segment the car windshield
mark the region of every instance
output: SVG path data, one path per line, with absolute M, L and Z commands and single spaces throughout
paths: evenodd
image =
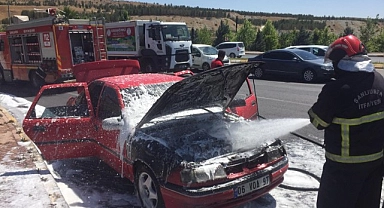
M 218 50 L 215 48 L 211 46 L 203 46 L 198 48 L 204 53 L 202 54 L 209 55 L 216 55 L 218 54 Z
M 319 57 L 309 52 L 302 50 L 298 50 L 294 52 L 296 53 L 296 54 L 304 60 L 312 60 L 319 59 Z
M 168 88 L 174 84 L 174 82 L 166 82 L 168 83 L 163 83 L 148 85 L 140 85 L 140 86 L 123 89 L 121 91 L 122 96 L 126 113 L 129 115 L 129 120 L 135 125 L 140 121 L 152 106 L 157 100 Z
M 186 41 L 190 40 L 190 37 L 188 29 L 186 25 L 175 25 L 172 24 L 168 25 L 163 25 L 162 31 L 164 37 L 162 38 L 166 41 Z

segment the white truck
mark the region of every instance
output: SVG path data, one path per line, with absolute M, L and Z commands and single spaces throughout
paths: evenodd
M 135 20 L 133 21 L 126 21 L 107 23 L 105 24 L 106 34 L 107 55 L 109 60 L 120 59 L 135 59 L 139 60 L 142 72 L 175 72 L 188 69 L 192 66 L 192 62 L 191 49 L 192 43 L 186 23 L 182 22 L 166 22 L 146 20 Z

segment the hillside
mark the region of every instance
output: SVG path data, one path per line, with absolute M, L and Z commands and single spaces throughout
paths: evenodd
M 197 29 L 201 29 L 205 26 L 208 28 L 212 28 L 212 30 L 216 31 L 219 25 L 221 20 L 227 21 L 232 31 L 236 31 L 236 23 L 231 18 L 199 17 L 173 16 L 130 16 L 131 19 L 150 19 L 166 21 L 181 21 L 187 23 L 188 27 Z M 364 21 L 352 20 L 326 20 L 326 24 L 329 29 L 336 34 L 343 33 L 344 29 L 348 26 L 352 28 L 356 35 L 360 36 L 360 27 L 364 25 Z M 235 11 L 231 11 L 229 14 L 229 17 L 234 17 L 254 19 L 268 19 L 274 21 L 291 18 L 292 17 L 272 16 L 254 16 L 248 15 L 246 16 L 242 15 Z M 17 5 L 10 5 L 10 15 L 20 15 L 22 10 L 46 9 L 50 6 L 39 6 Z M 105 4 L 130 4 L 146 6 L 147 5 L 153 5 L 148 3 L 128 2 L 123 2 L 108 0 L 89 0 L 88 3 L 92 3 L 92 5 Z M 7 18 L 8 14 L 8 9 L 7 5 L 0 5 L 0 20 Z M 81 8 L 72 6 L 71 9 L 80 12 L 86 11 L 91 12 L 96 10 L 94 7 L 90 9 Z M 28 2 L 29 1 L 23 0 L 17 0 L 18 3 Z M 63 9 L 63 6 L 58 6 L 59 9 Z M 79 6 L 83 1 L 77 0 L 79 2 Z M 238 29 L 242 26 L 238 25 Z

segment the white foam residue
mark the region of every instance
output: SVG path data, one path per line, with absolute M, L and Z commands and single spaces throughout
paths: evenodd
M 244 148 L 248 149 L 257 146 L 261 145 L 267 141 L 275 139 L 288 134 L 305 126 L 311 123 L 310 122 L 309 119 L 303 119 L 297 118 L 291 119 L 286 118 L 282 119 L 273 119 L 259 120 L 247 122 L 241 122 L 233 123 L 229 126 L 229 130 L 231 137 L 234 149 L 240 149 Z

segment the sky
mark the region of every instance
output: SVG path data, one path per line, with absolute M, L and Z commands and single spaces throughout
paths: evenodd
M 50 171 L 50 175 L 43 171 L 43 175 L 35 174 L 27 174 L 33 172 L 33 169 L 22 166 L 16 161 L 13 165 L 7 156 L 0 159 L 0 190 L 5 190 L 0 193 L 0 199 L 5 199 L 0 204 L 0 208 L 6 208 L 10 207 L 17 208 L 49 207 L 50 199 L 46 190 L 55 190 L 56 186 L 63 195 L 65 202 L 72 208 L 82 208 L 91 207 L 95 208 L 112 207 L 116 207 L 139 208 L 139 202 L 136 196 L 130 191 L 126 179 L 121 179 L 117 173 L 106 168 L 97 160 L 88 158 L 68 160 L 60 160 L 52 163 L 48 163 L 46 168 Z M 281 208 L 302 207 L 315 208 L 317 193 L 319 183 L 313 176 L 296 170 L 304 170 L 320 177 L 324 160 L 324 150 L 315 145 L 304 140 L 294 140 L 284 142 L 288 155 L 290 168 L 285 174 L 285 178 L 283 184 L 287 188 L 279 187 L 275 188 L 268 194 L 256 200 L 247 203 L 235 208 L 251 208 L 255 207 L 274 208 Z M 24 99 L 13 95 L 0 93 L 0 106 L 4 108 L 16 118 L 18 124 L 21 124 L 24 117 L 31 103 Z M 292 187 L 301 189 L 301 191 L 291 189 Z M 384 200 L 384 188 L 381 199 Z M 41 171 L 47 169 L 39 167 Z M 27 145 L 19 142 L 18 145 Z M 59 202 L 57 207 L 62 207 Z
M 187 0 L 134 0 L 138 2 L 157 3 L 162 4 L 183 5 L 193 7 L 231 9 L 241 11 L 261 12 L 272 13 L 304 14 L 306 14 L 317 16 L 353 17 L 364 18 L 375 18 L 378 13 L 380 18 L 384 18 L 384 0 L 350 0 L 348 1 L 344 0 L 340 1 L 330 0 L 289 0 L 291 1 L 283 0 L 258 0 L 260 1 L 250 0 L 233 1 L 225 0 L 220 1 L 194 0 L 193 1 Z

